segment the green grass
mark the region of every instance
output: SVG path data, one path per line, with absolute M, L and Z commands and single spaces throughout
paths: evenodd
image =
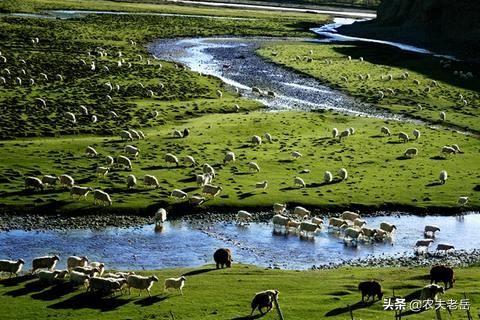
M 276 289 L 280 291 L 279 300 L 285 319 L 330 319 L 337 320 L 350 319 L 347 304 L 352 306 L 355 319 L 393 319 L 393 311 L 383 311 L 382 302 L 377 301 L 372 305 L 358 305 L 361 295 L 357 290 L 358 282 L 375 279 L 381 282 L 386 298 L 391 296 L 394 288 L 396 296 L 407 297 L 407 301 L 418 296 L 419 289 L 428 283 L 428 270 L 423 268 L 408 269 L 388 268 L 384 269 L 366 268 L 352 268 L 324 271 L 292 271 L 266 270 L 246 265 L 234 265 L 232 269 L 213 270 L 211 265 L 193 269 L 170 269 L 148 272 L 159 276 L 160 282 L 153 285 L 152 292 L 153 298 L 148 299 L 145 292 L 139 297 L 136 291 L 130 296 L 122 295 L 115 298 L 92 298 L 79 289 L 72 291 L 67 285 L 50 288 L 39 286 L 36 280 L 17 281 L 13 280 L 0 280 L 0 288 L 2 317 L 10 319 L 45 319 L 53 317 L 63 319 L 172 319 L 171 312 L 176 319 L 236 319 L 250 314 L 250 302 L 255 293 L 267 289 Z M 456 281 L 454 287 L 441 296 L 444 300 L 451 299 L 460 300 L 465 292 L 472 305 L 471 314 L 476 317 L 480 300 L 480 289 L 478 279 L 480 272 L 478 267 L 456 269 Z M 164 278 L 173 276 L 177 277 L 186 273 L 187 279 L 183 296 L 174 292 L 165 294 L 161 291 Z M 435 318 L 434 311 L 430 310 L 407 316 L 411 320 L 431 319 Z M 451 317 L 444 309 L 441 316 L 447 319 L 466 319 L 466 313 L 462 310 L 452 310 Z M 279 319 L 273 311 L 262 319 Z
M 440 123 L 439 112 L 444 111 L 448 116 L 445 124 L 471 131 L 480 132 L 479 110 L 480 98 L 480 81 L 478 76 L 469 80 L 465 80 L 453 75 L 454 70 L 472 71 L 473 66 L 459 62 L 452 62 L 450 68 L 444 69 L 439 62 L 440 58 L 408 53 L 396 49 L 367 45 L 340 45 L 336 44 L 328 45 L 288 43 L 283 43 L 279 45 L 267 45 L 258 52 L 266 58 L 314 77 L 331 86 L 336 87 L 349 94 L 398 114 L 403 114 L 417 118 L 436 124 Z M 381 80 L 381 76 L 385 76 L 389 73 L 395 78 L 391 81 Z M 463 95 L 468 102 L 467 106 L 463 105 L 459 98 L 459 93 Z M 310 57 L 309 50 L 313 50 L 313 62 L 306 62 L 306 56 Z M 370 80 L 362 80 L 358 78 L 359 74 L 363 75 L 370 74 Z M 386 94 L 383 100 L 378 100 L 378 91 L 382 91 Z M 405 80 L 400 77 L 405 71 L 409 71 L 409 78 Z M 387 87 L 396 91 L 395 95 L 388 94 Z M 432 88 L 429 94 L 423 92 L 428 85 Z M 433 87 L 432 80 L 437 81 L 439 87 Z M 420 85 L 413 84 L 414 79 L 420 80 Z M 417 104 L 422 104 L 423 110 L 417 110 Z M 348 83 L 341 79 L 342 76 L 347 77 Z M 348 55 L 352 57 L 352 61 L 347 60 Z M 474 74 L 478 74 L 478 70 L 473 69 Z M 364 58 L 363 62 L 359 61 L 360 56 Z M 333 61 L 327 64 L 326 59 Z
M 382 206 L 455 207 L 458 196 L 470 196 L 470 208 L 478 208 L 478 160 L 479 144 L 476 138 L 443 130 L 437 130 L 406 123 L 324 113 L 280 112 L 250 112 L 238 114 L 213 114 L 146 130 L 147 139 L 132 143 L 141 149 L 140 157 L 133 160 L 133 172 L 115 169 L 103 179 L 96 178 L 95 167 L 105 164 L 105 156 L 119 156 L 127 143 L 120 141 L 119 137 L 73 136 L 61 138 L 3 141 L 0 169 L 3 183 L 1 187 L 3 202 L 10 205 L 55 203 L 64 209 L 92 208 L 92 201 L 73 202 L 69 197 L 68 190 L 49 190 L 39 193 L 23 192 L 23 175 L 70 174 L 82 185 L 97 187 L 110 192 L 115 208 L 141 208 L 153 204 L 176 203 L 168 194 L 175 188 L 183 189 L 191 195 L 200 192 L 192 178 L 201 172 L 201 167 L 187 168 L 182 165 L 177 168 L 165 165 L 164 156 L 168 151 L 181 158 L 191 154 L 199 164 L 209 163 L 215 167 L 218 174 L 213 183 L 224 188 L 220 196 L 205 203 L 209 206 L 232 206 L 251 207 L 268 206 L 277 201 L 335 208 L 357 205 L 378 207 Z M 146 173 L 157 176 L 161 185 L 159 190 L 145 189 L 140 181 L 136 190 L 127 191 L 125 187 L 125 177 L 132 172 L 141 180 Z M 418 141 L 400 143 L 396 135 L 385 137 L 380 135 L 381 126 L 388 126 L 393 134 L 404 131 L 410 134 L 414 128 L 420 128 L 422 135 Z M 347 181 L 323 185 L 323 173 L 328 170 L 338 177 L 337 171 L 344 166 L 349 171 Z M 341 130 L 352 126 L 357 133 L 341 142 L 330 137 L 333 126 Z M 254 147 L 250 144 L 250 137 L 255 134 L 262 136 L 266 132 L 270 132 L 277 141 Z M 441 146 L 454 143 L 458 143 L 465 153 L 447 157 L 440 156 Z M 172 130 L 190 127 L 191 135 L 184 139 L 172 139 Z M 237 162 L 223 166 L 223 157 L 227 150 L 235 151 Z M 402 159 L 403 152 L 410 147 L 419 148 L 419 155 L 413 159 Z M 85 158 L 84 151 L 90 144 L 101 154 L 98 159 Z M 436 185 L 441 170 L 447 170 L 450 177 L 445 185 Z M 307 188 L 293 188 L 294 176 L 301 176 L 307 184 Z M 261 173 L 250 173 L 247 164 L 250 160 L 257 162 L 261 168 Z M 269 185 L 266 190 L 255 190 L 254 183 L 268 179 Z M 302 158 L 293 161 L 290 155 L 293 150 L 303 154 Z M 311 173 L 301 174 L 302 169 L 309 169 Z

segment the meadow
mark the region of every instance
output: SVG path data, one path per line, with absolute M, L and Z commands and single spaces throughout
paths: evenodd
M 109 298 L 92 297 L 83 289 L 72 288 L 68 283 L 46 286 L 40 284 L 28 274 L 17 278 L 0 280 L 0 306 L 3 315 L 9 315 L 9 319 L 42 319 L 53 318 L 88 319 L 250 319 L 250 302 L 256 292 L 269 289 L 280 290 L 279 301 L 285 319 L 330 319 L 337 320 L 350 319 L 349 309 L 356 319 L 394 319 L 394 311 L 383 311 L 383 301 L 360 303 L 361 295 L 357 288 L 359 282 L 373 279 L 381 281 L 385 299 L 393 296 L 405 298 L 407 303 L 419 297 L 420 289 L 429 282 L 427 269 L 421 268 L 344 268 L 339 270 L 303 271 L 268 270 L 246 265 L 235 265 L 230 269 L 216 270 L 212 264 L 197 268 L 181 269 L 166 269 L 139 273 L 148 275 L 154 274 L 159 278 L 159 282 L 153 285 L 151 298 L 144 292 L 139 296 L 138 291 L 133 290 L 131 296 L 124 294 Z M 480 301 L 478 276 L 480 271 L 478 267 L 456 268 L 456 281 L 453 287 L 440 296 L 444 301 L 451 299 L 460 301 L 465 293 L 471 304 L 471 315 L 476 317 L 479 311 L 478 305 Z M 163 280 L 168 277 L 178 277 L 183 274 L 187 279 L 182 295 L 174 291 L 163 293 Z M 404 319 L 421 320 L 433 319 L 436 311 L 428 310 L 418 313 L 411 312 L 407 308 L 403 315 Z M 445 310 L 440 310 L 443 318 L 455 320 L 466 319 L 466 312 L 457 308 L 449 313 Z M 262 319 L 279 319 L 273 310 Z

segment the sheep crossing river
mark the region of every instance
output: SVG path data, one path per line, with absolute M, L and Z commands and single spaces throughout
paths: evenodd
M 212 254 L 218 247 L 227 247 L 232 249 L 235 262 L 292 269 L 302 269 L 333 263 L 339 263 L 346 260 L 373 257 L 395 256 L 402 254 L 412 255 L 415 241 L 423 237 L 423 229 L 426 224 L 434 224 L 441 228 L 430 251 L 433 251 L 437 243 L 451 243 L 458 249 L 471 249 L 480 248 L 480 239 L 477 234 L 480 227 L 480 213 L 465 215 L 463 222 L 455 217 L 422 217 L 406 215 L 400 218 L 395 216 L 365 218 L 369 226 L 377 226 L 384 220 L 396 225 L 398 229 L 393 243 L 360 244 L 355 248 L 345 245 L 340 237 L 324 230 L 312 240 L 302 240 L 296 235 L 273 235 L 273 226 L 269 223 L 255 223 L 241 227 L 232 222 L 188 222 L 174 221 L 166 223 L 162 232 L 155 233 L 153 224 L 137 228 L 110 228 L 103 230 L 36 231 L 22 231 L 16 230 L 0 233 L 0 250 L 2 258 L 24 258 L 29 264 L 33 257 L 49 254 L 56 254 L 64 258 L 59 262 L 62 268 L 66 257 L 73 254 L 86 255 L 93 260 L 105 262 L 109 268 L 128 269 L 156 269 L 160 268 L 196 266 L 213 262 Z

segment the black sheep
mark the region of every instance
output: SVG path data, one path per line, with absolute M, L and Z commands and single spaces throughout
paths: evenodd
M 379 300 L 381 300 L 383 296 L 382 288 L 379 282 L 372 280 L 370 281 L 361 282 L 358 287 L 358 290 L 361 291 L 362 295 L 362 301 L 363 303 L 365 297 L 367 297 L 367 302 L 371 296 L 375 302 L 375 296 L 377 296 Z
M 263 315 L 265 313 L 267 313 L 272 309 L 274 301 L 278 295 L 280 293 L 276 290 L 265 290 L 267 291 L 260 292 L 256 294 L 251 303 L 252 310 L 251 315 L 253 315 L 254 311 L 258 308 L 259 312 Z M 263 308 L 267 308 L 266 312 L 262 311 Z
M 431 285 L 432 283 L 443 282 L 444 284 L 445 290 L 453 287 L 454 277 L 454 273 L 453 268 L 442 265 L 436 265 L 438 266 L 433 266 L 430 271 L 430 275 Z
M 216 250 L 213 257 L 216 264 L 216 268 L 219 269 L 219 267 L 224 268 L 225 265 L 228 268 L 232 267 L 231 266 L 232 258 L 230 249 L 222 248 L 217 250 Z

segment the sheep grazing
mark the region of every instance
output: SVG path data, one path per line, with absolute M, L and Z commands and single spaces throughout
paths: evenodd
M 70 195 L 73 199 L 75 196 L 79 199 L 82 199 L 80 198 L 86 199 L 87 196 L 92 190 L 93 192 L 93 188 L 89 187 L 83 187 L 75 185 L 70 189 Z
M 404 157 L 408 158 L 412 158 L 418 155 L 418 149 L 416 148 L 408 148 L 404 153 Z
M 96 123 L 98 120 L 97 116 L 96 115 L 92 115 L 91 119 L 92 123 Z
M 285 212 L 286 210 L 287 205 L 286 204 L 274 203 L 273 208 L 274 213 L 279 214 L 281 214 Z
M 205 173 L 201 175 L 196 175 L 196 181 L 198 186 L 203 186 L 211 183 L 213 179 L 213 175 L 210 173 Z
M 29 176 L 25 178 L 25 189 L 33 188 L 35 190 L 42 190 L 44 189 L 44 185 L 40 179 L 35 177 L 33 177 Z
M 240 210 L 239 212 L 238 210 L 236 217 L 237 223 L 241 223 L 240 224 L 244 223 L 248 223 L 248 222 L 253 220 L 253 218 L 252 214 L 244 210 Z
M 133 138 L 130 132 L 125 130 L 124 130 L 120 132 L 120 136 L 123 142 L 124 141 L 133 141 Z
M 333 176 L 331 172 L 329 171 L 325 171 L 324 176 L 324 182 L 327 183 L 331 183 L 333 180 Z
M 268 181 L 266 180 L 262 182 L 258 182 L 255 184 L 255 188 L 258 189 L 266 189 L 268 185 Z
M 165 156 L 165 161 L 167 164 L 172 163 L 174 163 L 177 167 L 179 164 L 178 158 L 174 155 L 170 153 L 167 153 Z
M 185 156 L 183 159 L 184 164 L 185 162 L 185 166 L 189 165 L 194 166 L 198 165 L 197 164 L 195 160 L 192 156 Z
M 235 160 L 235 156 L 234 152 L 228 151 L 230 152 L 226 152 L 223 162 L 225 164 L 229 163 L 230 162 L 234 162 Z
M 436 301 L 437 299 L 438 294 L 444 294 L 445 292 L 444 288 L 438 285 L 434 284 L 430 284 L 422 288 L 420 295 L 420 299 L 422 302 L 426 300 L 431 300 Z
M 440 112 L 440 120 L 442 121 L 446 121 L 446 112 L 442 112 L 444 111 Z
M 441 150 L 441 153 L 445 155 L 456 154 L 457 150 L 455 148 L 447 146 L 443 146 Z
M 118 156 L 116 161 L 117 165 L 121 167 L 125 167 L 130 170 L 132 170 L 132 165 L 131 161 L 128 157 L 124 156 Z
M 101 166 L 96 168 L 96 174 L 99 176 L 106 176 L 108 174 L 109 170 L 109 168 L 107 167 L 103 167 Z
M 271 143 L 273 142 L 273 138 L 271 134 L 269 133 L 265 133 L 264 136 L 267 142 Z
M 378 91 L 377 94 L 379 96 L 377 96 L 379 100 L 382 100 L 385 96 L 384 92 L 382 91 Z
M 140 140 L 141 138 L 140 133 L 139 135 L 138 131 L 132 129 L 132 130 L 129 131 L 129 132 L 131 135 L 133 139 Z
M 69 273 L 70 277 L 70 283 L 75 286 L 82 285 L 86 287 L 87 287 L 88 281 L 91 278 L 90 275 L 87 275 L 83 273 L 76 271 L 72 271 Z
M 313 236 L 320 228 L 318 224 L 316 223 L 306 221 L 302 221 L 300 224 L 299 231 L 300 231 L 300 235 L 305 235 L 306 237 L 310 237 L 308 236 L 311 235 Z
M 395 225 L 389 223 L 383 222 L 381 223 L 380 224 L 380 229 L 386 231 L 386 232 L 391 234 L 392 233 L 397 229 Z
M 106 165 L 109 166 L 109 167 L 114 165 L 114 158 L 111 156 L 107 156 L 106 159 Z
M 88 264 L 89 259 L 85 256 L 80 257 L 76 256 L 69 256 L 67 260 L 67 267 L 69 270 L 78 267 L 86 267 Z
M 163 208 L 159 208 L 156 212 L 154 217 L 155 225 L 163 225 L 167 218 L 167 211 Z
M 59 261 L 59 258 L 56 254 L 55 256 L 46 256 L 34 258 L 32 261 L 32 269 L 31 273 L 34 274 L 39 269 L 46 269 L 52 271 L 55 267 L 58 261 Z
M 203 186 L 202 190 L 202 194 L 205 194 L 206 196 L 210 196 L 214 198 L 219 194 L 222 189 L 223 191 L 222 187 L 218 186 L 210 185 L 211 184 L 207 184 Z
M 185 284 L 186 278 L 183 276 L 179 277 L 181 278 L 169 278 L 165 280 L 164 285 L 164 291 L 171 289 L 178 289 L 183 296 L 183 292 L 182 290 Z
M 179 199 L 186 199 L 188 198 L 188 194 L 185 192 L 179 189 L 175 189 L 171 192 L 170 196 Z
M 456 153 L 463 153 L 463 152 L 459 147 L 457 144 L 453 144 L 452 143 L 451 148 L 455 149 Z
M 85 151 L 85 155 L 88 157 L 96 157 L 98 156 L 98 152 L 92 147 L 91 146 L 87 146 L 86 150 Z
M 216 93 L 217 97 L 221 99 L 223 96 L 223 92 L 220 90 L 216 90 Z
M 261 137 L 257 136 L 259 135 L 254 135 L 253 137 L 252 135 L 251 142 L 254 145 L 260 145 L 262 144 L 262 140 Z
M 249 170 L 257 172 L 260 172 L 260 168 L 258 164 L 255 162 L 250 162 L 248 163 L 249 169 Z
M 267 290 L 257 293 L 256 294 L 252 300 L 251 305 L 252 310 L 250 315 L 251 317 L 257 308 L 261 314 L 262 315 L 269 312 L 272 308 L 274 302 L 275 304 L 278 298 L 279 291 L 275 290 Z M 266 312 L 263 311 L 264 308 L 266 308 Z
M 83 115 L 87 115 L 89 114 L 88 111 L 87 107 L 83 106 L 85 105 L 80 105 L 79 107 L 80 111 Z
M 72 122 L 72 123 L 76 123 L 76 119 L 75 115 L 71 112 L 66 112 L 65 115 L 66 120 L 68 120 Z
M 460 196 L 462 197 L 459 197 L 457 202 L 460 206 L 464 206 L 468 203 L 469 199 L 469 197 L 464 196 Z
M 346 137 L 350 136 L 351 133 L 350 130 L 346 129 L 347 130 L 342 131 L 339 136 L 339 139 L 341 142 L 342 138 L 346 138 Z
M 348 78 L 344 76 L 340 76 L 340 80 L 344 82 L 348 82 Z
M 41 180 L 44 185 L 47 185 L 52 186 L 56 184 L 59 179 L 58 177 L 50 175 L 44 175 Z
M 409 137 L 407 133 L 403 132 L 401 132 L 398 134 L 398 138 L 404 142 L 402 143 L 405 143 L 409 141 Z
M 423 110 L 423 106 L 421 104 L 417 104 L 417 110 L 422 111 Z
M 442 251 L 446 253 L 446 252 L 450 250 L 454 250 L 455 249 L 454 245 L 442 243 L 441 243 L 437 245 L 436 251 L 438 252 Z
M 435 237 L 435 233 L 440 231 L 440 228 L 438 226 L 430 225 L 426 225 L 424 229 L 424 236 L 430 238 L 431 238 Z
M 420 86 L 420 81 L 418 79 L 414 79 L 413 82 L 414 84 L 418 86 L 419 84 Z
M 232 260 L 231 250 L 227 248 L 221 248 L 217 250 L 214 253 L 213 257 L 216 264 L 216 269 L 222 268 L 223 269 L 225 265 L 228 269 L 229 267 L 230 269 Z
M 176 138 L 183 138 L 183 134 L 182 132 L 178 130 L 174 130 L 172 133 L 173 137 Z
M 295 177 L 294 180 L 294 186 L 300 186 L 302 188 L 306 187 L 306 185 L 303 179 L 299 177 Z
M 208 174 L 211 175 L 212 178 L 215 177 L 215 171 L 213 167 L 206 163 L 205 163 L 202 168 L 202 170 L 204 174 Z
M 454 277 L 454 270 L 450 267 L 442 265 L 436 265 L 438 266 L 433 266 L 430 271 L 430 279 L 432 285 L 432 283 L 443 282 L 444 284 L 445 290 L 453 287 L 453 284 L 455 280 Z
M 346 220 L 338 218 L 330 218 L 329 221 L 329 227 L 332 228 L 344 228 L 348 227 L 348 223 Z
M 383 134 L 389 136 L 391 135 L 390 129 L 387 127 L 382 127 L 381 130 L 381 134 Z
M 332 136 L 334 139 L 338 137 L 339 133 L 338 129 L 337 128 L 333 128 L 332 131 Z
M 146 137 L 143 131 L 142 130 L 138 130 L 138 133 L 141 139 L 145 139 Z
M 0 272 L 9 273 L 9 278 L 13 275 L 17 276 L 20 271 L 25 263 L 23 259 L 18 259 L 17 261 L 7 260 L 0 260 Z
M 93 191 L 94 203 L 94 204 L 111 205 L 112 205 L 112 201 L 109 194 L 101 190 L 97 189 Z
M 310 211 L 300 206 L 298 206 L 294 208 L 293 215 L 297 216 L 301 218 L 305 218 L 309 216 L 311 213 Z
M 341 216 L 343 218 L 341 219 L 352 221 L 352 222 L 357 219 L 360 219 L 360 214 L 350 211 L 344 211 Z
M 448 178 L 448 174 L 446 170 L 442 170 L 440 173 L 439 178 L 441 184 L 445 184 L 445 183 Z
M 383 293 L 381 285 L 379 282 L 372 280 L 370 281 L 361 282 L 358 286 L 358 290 L 361 291 L 362 295 L 362 302 L 364 302 L 366 296 L 366 301 L 368 301 L 372 296 L 373 301 L 375 301 L 375 297 L 376 295 L 379 301 L 383 298 Z
M 235 104 L 233 107 L 235 112 L 239 112 L 241 108 L 240 107 L 238 104 Z M 239 94 L 239 91 L 237 87 L 236 89 L 236 93 Z
M 125 145 L 124 152 L 127 154 L 133 155 L 133 157 L 137 157 L 140 151 L 140 149 L 136 147 L 131 145 L 127 145 L 126 147 Z
M 421 134 L 419 130 L 415 129 L 414 131 L 413 129 L 413 135 L 415 138 L 415 140 L 418 140 L 420 138 Z

